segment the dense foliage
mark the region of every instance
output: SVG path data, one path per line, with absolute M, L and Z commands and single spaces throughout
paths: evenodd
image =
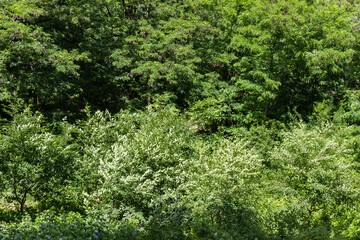
M 360 83 L 359 78 L 360 2 L 356 0 L 287 0 L 271 1 L 249 0 L 37 0 L 2 0 L 0 4 L 0 201 L 0 239 L 360 239 L 360 181 Z
M 194 120 L 201 120 L 201 125 L 208 130 L 214 131 L 220 126 L 238 126 L 271 118 L 280 119 L 284 118 L 289 109 L 296 107 L 301 114 L 311 114 L 314 103 L 333 98 L 338 102 L 343 100 L 347 90 L 359 88 L 358 69 L 359 15 L 357 1 L 320 0 L 314 1 L 293 0 L 289 1 L 195 0 L 175 1 L 93 0 L 89 1 L 61 0 L 6 0 L 1 3 L 0 55 L 1 101 L 20 98 L 34 105 L 48 116 L 57 119 L 62 116 L 80 117 L 86 103 L 97 109 L 108 110 L 114 113 L 122 109 L 142 109 L 154 103 L 174 104 L 180 109 L 189 109 Z
M 35 239 L 33 240 L 42 239 L 118 239 L 128 239 L 126 240 L 136 239 L 136 230 L 116 225 L 105 220 L 85 219 L 79 214 L 72 213 L 57 215 L 54 212 L 48 211 L 41 214 L 34 220 L 29 216 L 25 216 L 21 221 L 9 224 L 0 224 L 1 228 L 0 237 L 5 240 L 20 239 Z

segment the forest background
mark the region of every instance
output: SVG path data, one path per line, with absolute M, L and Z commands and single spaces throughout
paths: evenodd
M 0 9 L 0 130 L 0 239 L 360 239 L 359 165 L 360 161 L 360 7 L 358 0 L 129 0 L 0 0 Z

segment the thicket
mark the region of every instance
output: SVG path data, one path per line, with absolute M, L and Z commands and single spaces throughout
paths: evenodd
M 144 239 L 264 239 L 272 238 L 287 239 L 336 239 L 340 238 L 355 239 L 359 237 L 359 225 L 357 217 L 359 212 L 359 126 L 345 124 L 353 109 L 337 111 L 329 120 L 327 105 L 320 104 L 311 124 L 298 119 L 293 121 L 287 128 L 256 126 L 251 128 L 240 137 L 231 137 L 199 134 L 197 129 L 175 109 L 160 109 L 144 112 L 123 111 L 114 115 L 107 112 L 88 113 L 88 117 L 73 124 L 63 121 L 51 125 L 46 124 L 39 113 L 33 113 L 27 108 L 23 111 L 16 111 L 11 121 L 3 125 L 0 141 L 1 169 L 2 196 L 9 202 L 14 198 L 17 211 L 24 212 L 26 201 L 36 202 L 36 206 L 27 209 L 35 221 L 26 216 L 21 223 L 10 223 L 20 218 L 12 217 L 10 209 L 2 208 L 3 220 L 1 233 L 6 240 L 16 235 L 25 237 L 28 231 L 34 234 L 45 234 L 52 237 L 66 236 L 67 215 L 53 215 L 49 220 L 47 212 L 36 216 L 36 211 L 51 208 L 59 212 L 78 211 L 91 219 L 85 220 L 80 215 L 76 226 L 87 233 L 73 232 L 75 238 L 90 239 L 96 219 L 102 218 L 122 229 L 108 232 L 108 224 L 98 228 L 110 235 Z M 87 225 L 81 221 L 89 221 Z M 356 99 L 355 105 L 360 106 Z
M 149 1 L 127 0 L 2 0 L 0 4 L 0 101 L 1 105 L 0 144 L 0 239 L 360 239 L 359 167 L 360 157 L 359 28 L 359 2 L 351 0 L 278 1 L 238 0 L 155 0 Z

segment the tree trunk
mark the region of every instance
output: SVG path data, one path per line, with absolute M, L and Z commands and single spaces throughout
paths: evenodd
M 147 97 L 147 105 L 151 105 L 151 98 L 150 94 L 151 82 L 149 81 L 150 77 L 148 73 L 147 75 L 147 94 L 148 92 Z

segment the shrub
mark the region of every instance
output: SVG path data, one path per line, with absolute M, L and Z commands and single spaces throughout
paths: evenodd
M 108 114 L 96 113 L 80 128 L 79 140 L 84 154 L 82 158 L 83 166 L 81 176 L 91 184 L 84 187 L 85 191 L 84 195 L 87 213 L 94 215 L 102 215 L 112 218 L 133 220 L 138 223 L 143 222 L 151 215 L 156 203 L 160 203 L 172 198 L 178 193 L 178 186 L 186 180 L 187 164 L 191 150 L 186 137 L 187 133 L 185 124 L 179 117 L 176 111 L 157 111 L 144 113 L 132 113 L 124 112 L 114 116 Z
M 192 230 L 191 235 L 196 238 L 205 239 L 221 238 L 226 239 L 245 239 L 264 238 L 263 227 L 259 217 L 259 213 L 256 209 L 257 201 L 256 195 L 260 194 L 259 183 L 260 183 L 262 167 L 262 160 L 256 152 L 248 148 L 248 143 L 242 140 L 237 139 L 231 140 L 221 138 L 210 142 L 204 141 L 199 142 L 195 147 L 198 157 L 192 161 L 191 171 L 188 172 L 190 180 L 181 187 L 187 192 L 188 206 L 192 210 L 191 215 L 192 221 L 190 222 Z
M 297 127 L 288 132 L 283 133 L 283 141 L 280 146 L 275 147 L 271 154 L 271 160 L 274 164 L 273 175 L 277 182 L 272 189 L 278 193 L 284 204 L 282 209 L 287 211 L 275 213 L 277 220 L 274 221 L 278 224 L 278 231 L 292 239 L 297 235 L 299 239 L 319 239 L 320 234 L 326 238 L 337 235 L 340 230 L 345 227 L 344 224 L 336 224 L 335 216 L 339 217 L 343 215 L 345 209 L 351 208 L 357 198 L 358 190 L 357 186 L 358 182 L 357 163 L 354 158 L 354 153 L 353 148 L 349 146 L 348 129 L 344 127 L 334 127 L 330 122 L 312 127 L 306 124 L 300 122 Z
M 127 240 L 136 239 L 137 232 L 135 229 L 112 223 L 108 221 L 85 218 L 79 214 L 70 212 L 71 213 L 57 214 L 51 211 L 47 211 L 38 215 L 34 220 L 26 214 L 21 221 L 7 223 L 3 222 L 0 223 L 0 239 L 6 240 L 21 239 L 27 240 L 50 239 L 98 239 L 110 240 L 113 239 L 122 239 Z

